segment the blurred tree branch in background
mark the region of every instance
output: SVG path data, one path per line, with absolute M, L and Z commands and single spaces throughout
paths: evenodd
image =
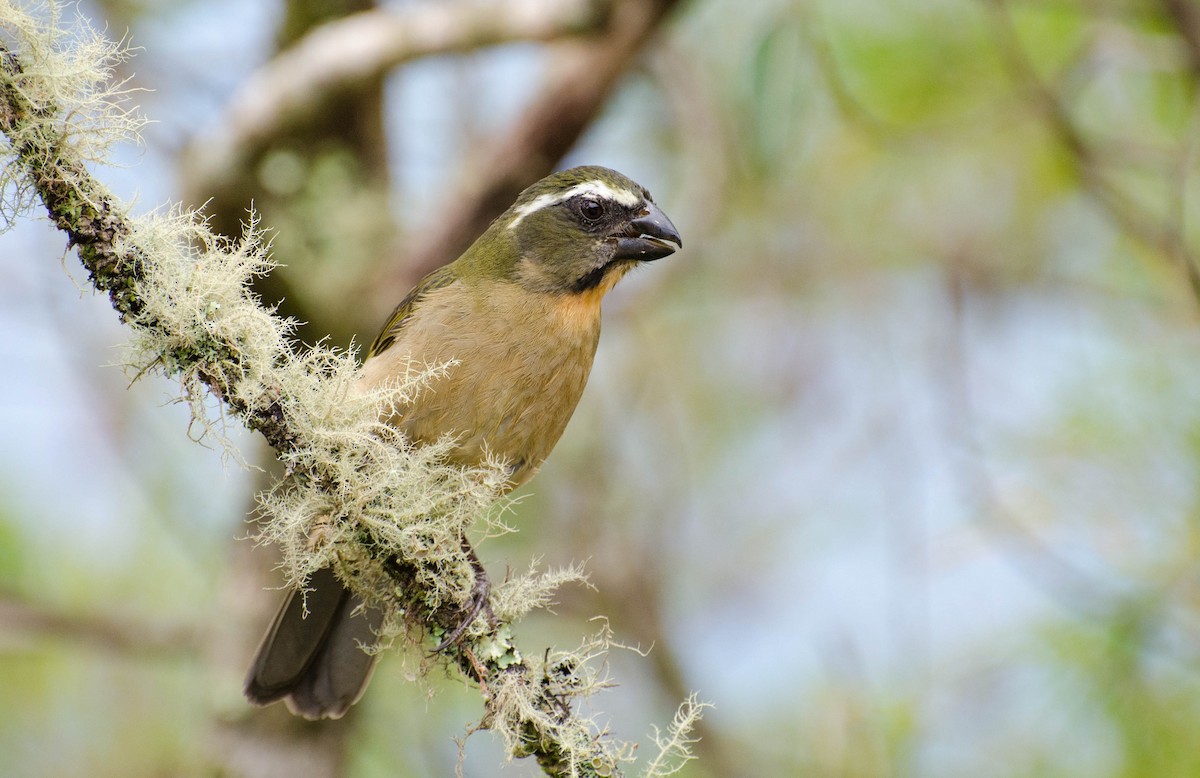
M 1068 100 L 1066 84 L 1076 91 L 1082 86 L 1078 81 L 1087 79 L 1094 48 L 1099 42 L 1086 42 L 1058 78 L 1059 84 L 1047 83 L 1029 58 L 1011 17 L 1011 0 L 987 0 L 994 12 L 996 38 L 1004 60 L 1010 68 L 1019 86 L 1029 90 L 1042 113 L 1075 163 L 1080 180 L 1116 223 L 1131 236 L 1164 256 L 1183 270 L 1195 296 L 1200 304 L 1200 264 L 1179 219 L 1184 192 L 1177 190 L 1169 196 L 1177 202 L 1166 204 L 1166 214 L 1160 214 L 1142 204 L 1116 181 L 1112 173 L 1130 164 L 1131 139 L 1109 138 L 1100 143 L 1079 125 Z M 1176 23 L 1180 39 L 1193 61 L 1192 90 L 1200 89 L 1200 71 L 1194 68 L 1200 49 L 1195 49 L 1197 13 L 1194 5 L 1183 0 L 1162 0 Z M 1199 147 L 1196 141 L 1186 142 L 1184 148 L 1168 152 L 1177 158 L 1164 160 L 1165 175 L 1172 176 L 1172 168 L 1183 174 Z
M 1173 19 L 1188 50 L 1188 55 L 1191 61 L 1192 70 L 1200 77 L 1200 7 L 1190 0 L 1161 0 L 1163 6 L 1169 16 Z
M 552 41 L 593 29 L 598 25 L 603 4 L 592 0 L 510 0 L 504 3 L 457 2 L 357 11 L 302 30 L 302 35 L 244 81 L 230 101 L 214 133 L 194 138 L 184 162 L 186 180 L 198 195 L 224 190 L 244 169 L 254 165 L 266 149 L 291 133 L 293 127 L 333 110 L 344 97 L 370 88 L 391 70 L 411 60 L 438 54 L 464 53 L 476 48 L 520 41 Z
M 170 626 L 155 622 L 120 619 L 109 614 L 89 615 L 47 608 L 27 602 L 17 595 L 0 592 L 0 622 L 5 628 L 4 642 L 15 643 L 22 641 L 60 640 L 70 644 L 84 645 L 104 651 L 113 652 L 133 659 L 178 658 L 197 654 L 204 642 L 198 624 L 192 623 Z M 6 649 L 0 645 L 0 654 Z
M 381 62 L 355 60 L 362 68 L 342 67 L 326 81 L 312 82 L 317 71 L 297 65 L 309 56 L 338 67 L 356 47 L 335 56 L 317 35 L 315 44 L 309 36 L 330 26 L 345 30 L 346 19 L 361 18 L 395 34 L 395 26 L 383 22 L 373 0 L 338 0 L 326 3 L 287 0 L 276 36 L 274 57 L 236 92 L 224 114 L 238 129 L 219 127 L 210 135 L 192 139 L 179 162 L 184 203 L 194 207 L 204 204 L 214 230 L 229 237 L 239 235 L 246 215 L 252 207 L 276 235 L 273 249 L 289 269 L 257 280 L 255 289 L 265 300 L 278 305 L 280 314 L 298 320 L 297 336 L 304 342 L 328 341 L 345 348 L 366 324 L 340 303 L 361 268 L 385 260 L 396 235 L 391 219 L 391 171 L 385 131 L 383 86 L 388 71 Z M 257 100 L 268 107 L 258 112 L 249 107 Z M 350 32 L 362 32 L 361 24 L 350 24 Z M 283 67 L 271 67 L 282 56 Z M 295 79 L 296 89 L 285 86 Z

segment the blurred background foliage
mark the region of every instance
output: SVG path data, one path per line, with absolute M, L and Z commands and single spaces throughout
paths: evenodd
M 692 689 L 714 704 L 687 776 L 1200 776 L 1200 283 L 1200 175 L 1200 8 L 1188 0 L 691 0 L 672 8 L 561 164 L 609 164 L 647 185 L 684 234 L 685 251 L 629 279 L 610 298 L 591 385 L 562 443 L 510 517 L 520 532 L 483 543 L 481 554 L 493 572 L 585 560 L 596 588 L 564 590 L 558 607 L 518 626 L 525 650 L 577 642 L 603 613 L 622 642 L 651 650 L 609 657 L 616 686 L 591 702 L 617 737 L 641 740 Z M 118 366 L 125 337 L 105 299 L 80 291 L 82 275 L 48 224 L 32 222 L 0 240 L 0 418 L 7 435 L 0 472 L 0 767 L 4 775 L 453 775 L 459 734 L 480 714 L 478 697 L 454 680 L 412 680 L 413 657 L 388 657 L 352 717 L 317 727 L 246 708 L 239 691 L 244 665 L 275 598 L 269 556 L 251 550 L 244 519 L 263 477 L 189 440 L 169 382 L 130 380 Z M 188 162 L 222 131 L 225 106 L 260 66 L 313 28 L 371 3 L 107 0 L 78 6 L 94 24 L 143 48 L 125 68 L 153 125 L 104 178 L 143 211 L 173 200 L 209 201 L 215 223 L 234 233 L 252 201 L 273 233 L 281 268 L 260 292 L 306 321 L 303 338 L 365 343 L 420 270 L 407 262 L 487 165 L 484 149 L 531 105 L 567 43 L 520 42 L 415 60 L 355 89 L 308 121 L 288 125 L 217 180 Z M 466 741 L 464 775 L 535 775 L 535 764 L 499 765 L 500 749 L 485 732 Z M 253 437 L 229 429 L 247 460 L 269 467 Z

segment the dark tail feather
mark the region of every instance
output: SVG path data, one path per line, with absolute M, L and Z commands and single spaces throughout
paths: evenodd
M 360 646 L 374 644 L 383 613 L 374 609 L 355 614 L 361 600 L 344 587 L 329 568 L 314 572 L 309 581 L 307 594 L 291 592 L 268 629 L 247 675 L 245 689 L 246 697 L 255 705 L 266 705 L 283 698 L 293 713 L 308 719 L 339 718 L 362 696 L 375 664 L 376 656 L 364 652 Z

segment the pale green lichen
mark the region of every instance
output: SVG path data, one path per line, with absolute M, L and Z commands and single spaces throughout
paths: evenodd
M 642 774 L 647 778 L 665 778 L 680 772 L 686 763 L 696 758 L 692 748 L 698 740 L 692 734 L 703 715 L 704 709 L 712 707 L 711 703 L 701 702 L 694 692 L 678 708 L 672 722 L 663 734 L 656 726 L 651 737 L 659 750 Z
M 24 146 L 40 149 L 43 162 L 50 162 L 58 147 L 67 146 L 81 161 L 105 163 L 114 144 L 137 139 L 145 120 L 129 99 L 133 91 L 113 82 L 114 70 L 131 55 L 126 45 L 106 39 L 77 14 L 70 22 L 70 29 L 65 29 L 60 4 L 31 2 L 18 9 L 10 0 L 0 0 L 0 43 L 20 53 L 23 78 L 13 87 L 35 106 L 55 106 L 55 112 L 4 131 L 5 141 L 13 148 Z M 36 192 L 22 165 L 16 165 L 16 158 L 6 154 L 5 164 L 0 169 L 0 234 L 10 228 L 14 219 L 36 200 Z M 48 126 L 54 127 L 47 138 Z
M 554 603 L 554 593 L 565 584 L 578 583 L 590 586 L 587 576 L 581 563 L 539 572 L 537 568 L 537 560 L 534 560 L 525 574 L 508 579 L 494 591 L 492 604 L 496 616 L 503 621 L 517 621 L 526 615 L 529 611 L 549 607 Z

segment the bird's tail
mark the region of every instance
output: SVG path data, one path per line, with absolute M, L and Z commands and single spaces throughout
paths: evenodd
M 373 645 L 383 613 L 376 609 L 360 609 L 361 599 L 347 590 L 328 567 L 311 575 L 306 593 L 291 591 L 269 627 L 247 675 L 244 688 L 247 698 L 256 705 L 266 705 L 283 698 L 292 713 L 311 720 L 340 717 L 363 695 L 378 656 L 364 652 L 363 647 Z

